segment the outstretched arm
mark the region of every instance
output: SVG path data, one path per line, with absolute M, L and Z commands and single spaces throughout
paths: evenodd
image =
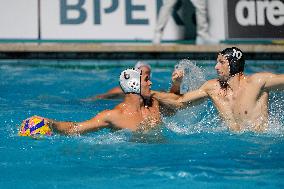
M 120 99 L 120 98 L 122 99 L 125 95 L 123 91 L 122 91 L 120 87 L 116 87 L 110 90 L 106 93 L 99 95 L 96 96 L 97 99 Z
M 264 83 L 264 88 L 270 90 L 275 90 L 277 89 L 284 90 L 284 74 L 280 74 L 266 73 L 261 73 L 260 77 L 264 79 L 265 85 Z
M 175 108 L 184 108 L 189 106 L 207 97 L 208 97 L 208 95 L 205 89 L 206 89 L 206 84 L 205 84 L 198 89 L 193 91 L 191 91 L 183 95 L 176 95 L 172 93 L 168 93 L 153 91 L 153 97 L 157 99 L 162 104 L 167 106 L 171 106 Z
M 87 133 L 88 132 L 95 131 L 101 128 L 110 127 L 111 125 L 109 121 L 110 118 L 112 113 L 111 114 L 112 110 L 105 110 L 93 118 L 89 120 L 81 122 L 64 122 L 47 119 L 48 123 L 49 121 L 49 126 L 54 130 L 60 133 L 68 135 L 77 134 Z
M 100 99 L 122 99 L 125 95 L 121 89 L 120 87 L 116 87 L 112 89 L 103 94 L 98 95 L 93 97 L 88 97 L 90 98 L 83 99 L 83 101 L 92 101 Z

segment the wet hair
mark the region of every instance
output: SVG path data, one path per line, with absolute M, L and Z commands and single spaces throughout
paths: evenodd
M 233 76 L 244 71 L 245 59 L 243 53 L 239 48 L 235 47 L 230 47 L 232 48 L 227 48 L 220 52 L 220 54 L 226 57 L 229 62 L 230 72 L 230 76 Z

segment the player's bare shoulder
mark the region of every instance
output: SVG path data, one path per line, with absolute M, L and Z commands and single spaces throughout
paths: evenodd
M 123 102 L 114 107 L 111 111 L 112 114 L 116 115 L 119 114 L 117 115 L 122 114 L 123 114 L 123 113 L 127 108 L 126 109 L 127 105 Z
M 264 85 L 267 79 L 273 76 L 273 74 L 268 72 L 260 72 L 262 73 L 257 73 L 247 76 L 246 77 L 247 83 L 250 84 L 257 85 L 255 84 L 260 85 Z
M 122 104 L 117 105 L 115 108 L 114 108 L 110 110 L 107 110 L 103 112 L 104 114 L 104 120 L 110 124 L 110 125 L 117 126 L 117 124 L 116 124 L 119 120 L 123 118 L 124 113 Z
M 211 79 L 213 80 L 209 80 L 204 83 L 200 88 L 201 89 L 207 92 L 212 91 L 210 90 L 215 90 L 220 88 L 220 85 L 218 79 Z

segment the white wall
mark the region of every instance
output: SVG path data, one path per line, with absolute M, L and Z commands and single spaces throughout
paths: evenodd
M 5 39 L 9 38 L 12 39 L 37 39 L 38 37 L 38 7 L 37 0 L 1 0 L 0 3 L 0 38 Z

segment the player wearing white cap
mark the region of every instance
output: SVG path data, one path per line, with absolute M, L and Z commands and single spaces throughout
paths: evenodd
M 57 132 L 68 135 L 85 133 L 95 131 L 102 128 L 121 129 L 128 129 L 132 131 L 142 131 L 149 130 L 158 126 L 161 122 L 161 115 L 160 106 L 157 100 L 151 97 L 151 87 L 152 83 L 150 80 L 150 74 L 138 69 L 127 69 L 122 71 L 120 77 L 120 85 L 122 90 L 125 94 L 124 101 L 111 110 L 106 110 L 101 112 L 91 119 L 86 121 L 80 122 L 73 122 L 57 121 L 47 118 L 43 118 L 52 130 L 53 132 Z

